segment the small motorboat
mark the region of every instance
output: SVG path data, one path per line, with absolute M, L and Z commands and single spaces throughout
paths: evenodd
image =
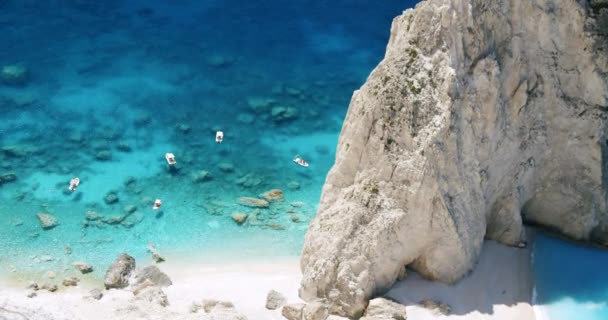
M 215 141 L 218 143 L 222 143 L 223 141 L 224 135 L 223 131 L 217 131 L 216 134 Z
M 173 153 L 166 153 L 165 156 L 167 163 L 171 166 L 176 164 L 176 162 L 175 157 Z
M 69 185 L 69 190 L 71 191 L 75 191 L 77 188 L 80 182 L 80 179 L 78 177 L 74 177 L 76 178 L 71 179 Z
M 153 210 L 157 210 L 161 207 L 162 203 L 163 202 L 159 199 L 156 199 L 154 203 L 152 208 Z
M 303 167 L 307 167 L 309 166 L 308 162 L 307 162 L 298 155 L 292 160 L 295 162 L 295 163 Z

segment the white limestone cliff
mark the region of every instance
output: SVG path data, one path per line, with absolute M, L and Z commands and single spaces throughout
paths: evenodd
M 608 6 L 604 0 L 513 0 L 497 1 L 475 0 L 427 0 L 394 19 L 385 57 L 372 73 L 362 88 L 354 93 L 340 136 L 335 163 L 326 180 L 318 213 L 307 233 L 301 263 L 303 274 L 300 295 L 304 300 L 327 299 L 332 313 L 353 317 L 361 316 L 369 298 L 391 285 L 409 266 L 426 277 L 445 282 L 455 282 L 473 268 L 485 237 L 516 246 L 526 240 L 522 220 L 552 228 L 572 238 L 608 245 L 607 182 L 608 151 L 605 122 L 608 111 L 608 73 L 607 60 Z

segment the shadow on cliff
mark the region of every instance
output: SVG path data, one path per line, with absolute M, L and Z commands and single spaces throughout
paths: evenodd
M 406 279 L 395 284 L 384 296 L 406 305 L 415 305 L 424 300 L 432 300 L 449 304 L 451 308 L 451 314 L 464 315 L 475 311 L 485 314 L 493 314 L 495 305 L 503 305 L 512 306 L 522 303 L 530 303 L 532 296 L 532 269 L 530 264 L 531 248 L 523 249 L 508 247 L 490 240 L 485 242 L 479 261 L 474 270 L 463 279 L 453 285 L 449 285 L 424 279 L 414 272 L 409 273 Z

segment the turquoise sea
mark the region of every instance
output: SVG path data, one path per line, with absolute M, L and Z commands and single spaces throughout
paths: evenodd
M 590 320 L 603 320 L 608 319 L 608 273 L 606 269 L 608 265 L 608 250 L 582 246 L 571 242 L 565 241 L 539 231 L 535 237 L 534 254 L 535 302 L 541 306 L 544 320 L 569 320 L 573 319 Z
M 1 0 L 0 5 L 0 71 L 0 274 L 19 280 L 34 280 L 48 271 L 71 273 L 73 261 L 85 261 L 96 267 L 92 277 L 100 277 L 109 263 L 121 252 L 128 252 L 144 264 L 152 260 L 146 248 L 150 242 L 168 259 L 184 258 L 216 261 L 298 256 L 308 224 L 315 214 L 324 179 L 333 162 L 337 138 L 353 91 L 357 89 L 383 56 L 393 18 L 415 3 L 411 1 L 389 0 L 378 3 L 358 0 L 318 1 L 247 1 L 181 0 L 171 1 Z M 271 203 L 269 208 L 255 209 L 237 204 L 238 197 L 258 197 L 263 191 L 282 189 L 285 200 Z M 43 231 L 36 213 L 47 213 L 57 218 L 58 226 Z M 239 226 L 231 217 L 234 212 L 250 215 L 246 223 Z M 69 182 L 75 176 L 82 181 L 75 192 L 67 191 Z M 172 171 L 164 157 L 170 151 L 178 162 Z M 292 161 L 297 154 L 311 165 L 306 169 Z M 218 130 L 224 131 L 224 142 L 215 143 L 215 135 Z M 161 210 L 151 210 L 154 199 L 162 199 Z

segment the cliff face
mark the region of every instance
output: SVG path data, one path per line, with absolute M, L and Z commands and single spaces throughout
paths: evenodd
M 394 19 L 385 57 L 372 73 L 362 88 L 354 93 L 340 137 L 335 164 L 328 175 L 317 216 L 307 233 L 301 264 L 303 275 L 300 294 L 303 299 L 326 298 L 333 313 L 354 317 L 360 315 L 370 297 L 393 283 L 408 265 L 426 277 L 446 282 L 455 282 L 474 266 L 485 237 L 515 246 L 527 239 L 521 221 L 529 221 L 550 227 L 570 237 L 608 245 L 607 182 L 608 151 L 605 121 L 608 111 L 608 76 L 607 57 L 608 3 L 603 0 L 513 0 L 497 1 L 475 0 L 427 0 Z

